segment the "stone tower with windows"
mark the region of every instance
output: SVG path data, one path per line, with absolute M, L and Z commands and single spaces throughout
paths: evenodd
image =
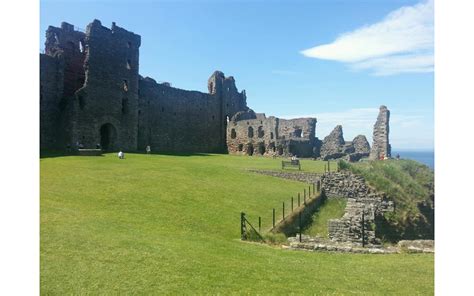
M 101 25 L 100 21 L 95 20 L 87 26 L 85 37 L 85 58 L 84 62 L 85 84 L 74 94 L 71 121 L 72 143 L 78 142 L 87 147 L 93 147 L 99 143 L 104 150 L 137 150 L 138 87 L 138 79 L 140 36 L 120 28 L 113 23 L 110 29 Z

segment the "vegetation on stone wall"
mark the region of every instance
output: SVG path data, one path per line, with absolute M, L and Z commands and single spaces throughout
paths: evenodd
M 367 182 L 377 190 L 385 192 L 395 203 L 395 212 L 385 214 L 384 219 L 380 219 L 377 224 L 377 233 L 384 239 L 388 241 L 394 241 L 402 239 L 434 239 L 434 172 L 425 165 L 412 160 L 388 160 L 386 161 L 374 161 L 360 162 L 351 164 L 345 163 L 341 163 L 342 167 L 348 169 L 357 174 L 363 175 Z

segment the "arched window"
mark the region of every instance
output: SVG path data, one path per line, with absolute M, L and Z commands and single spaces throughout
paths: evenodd
M 236 133 L 235 129 L 232 129 L 231 132 L 231 138 L 234 139 L 236 138 Z
M 263 138 L 264 137 L 264 133 L 263 128 L 264 127 L 260 126 L 258 128 L 258 136 L 259 138 Z
M 248 136 L 249 138 L 253 138 L 254 134 L 254 131 L 252 127 L 250 126 L 248 129 Z

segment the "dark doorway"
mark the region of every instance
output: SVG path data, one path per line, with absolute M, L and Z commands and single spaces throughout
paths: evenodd
M 248 144 L 247 149 L 247 155 L 252 156 L 254 151 L 254 148 L 252 144 Z
M 102 125 L 100 129 L 100 137 L 101 135 L 100 144 L 102 148 L 102 149 L 110 151 L 111 150 L 115 149 L 116 141 L 116 131 L 115 127 L 111 124 L 109 123 L 105 123 L 107 124 Z

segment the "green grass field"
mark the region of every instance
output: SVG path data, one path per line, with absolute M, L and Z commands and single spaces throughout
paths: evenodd
M 41 265 L 40 269 L 41 294 L 61 295 L 70 294 L 302 294 L 414 295 L 434 293 L 434 255 L 379 255 L 320 253 L 284 250 L 276 247 L 240 241 L 239 213 L 244 210 L 252 222 L 262 215 L 264 228 L 271 225 L 271 209 L 304 188 L 307 184 L 246 172 L 247 168 L 280 169 L 280 160 L 263 158 L 222 155 L 199 155 L 183 156 L 127 154 L 125 160 L 118 160 L 113 153 L 102 157 L 50 157 L 40 159 L 41 211 Z M 302 168 L 308 171 L 322 171 L 324 163 L 303 159 Z
M 325 238 L 329 237 L 328 236 L 328 219 L 335 219 L 340 218 L 344 215 L 346 204 L 346 200 L 342 198 L 332 198 L 326 200 L 318 209 L 312 216 L 312 221 L 308 227 L 302 233 L 312 236 L 317 236 Z

